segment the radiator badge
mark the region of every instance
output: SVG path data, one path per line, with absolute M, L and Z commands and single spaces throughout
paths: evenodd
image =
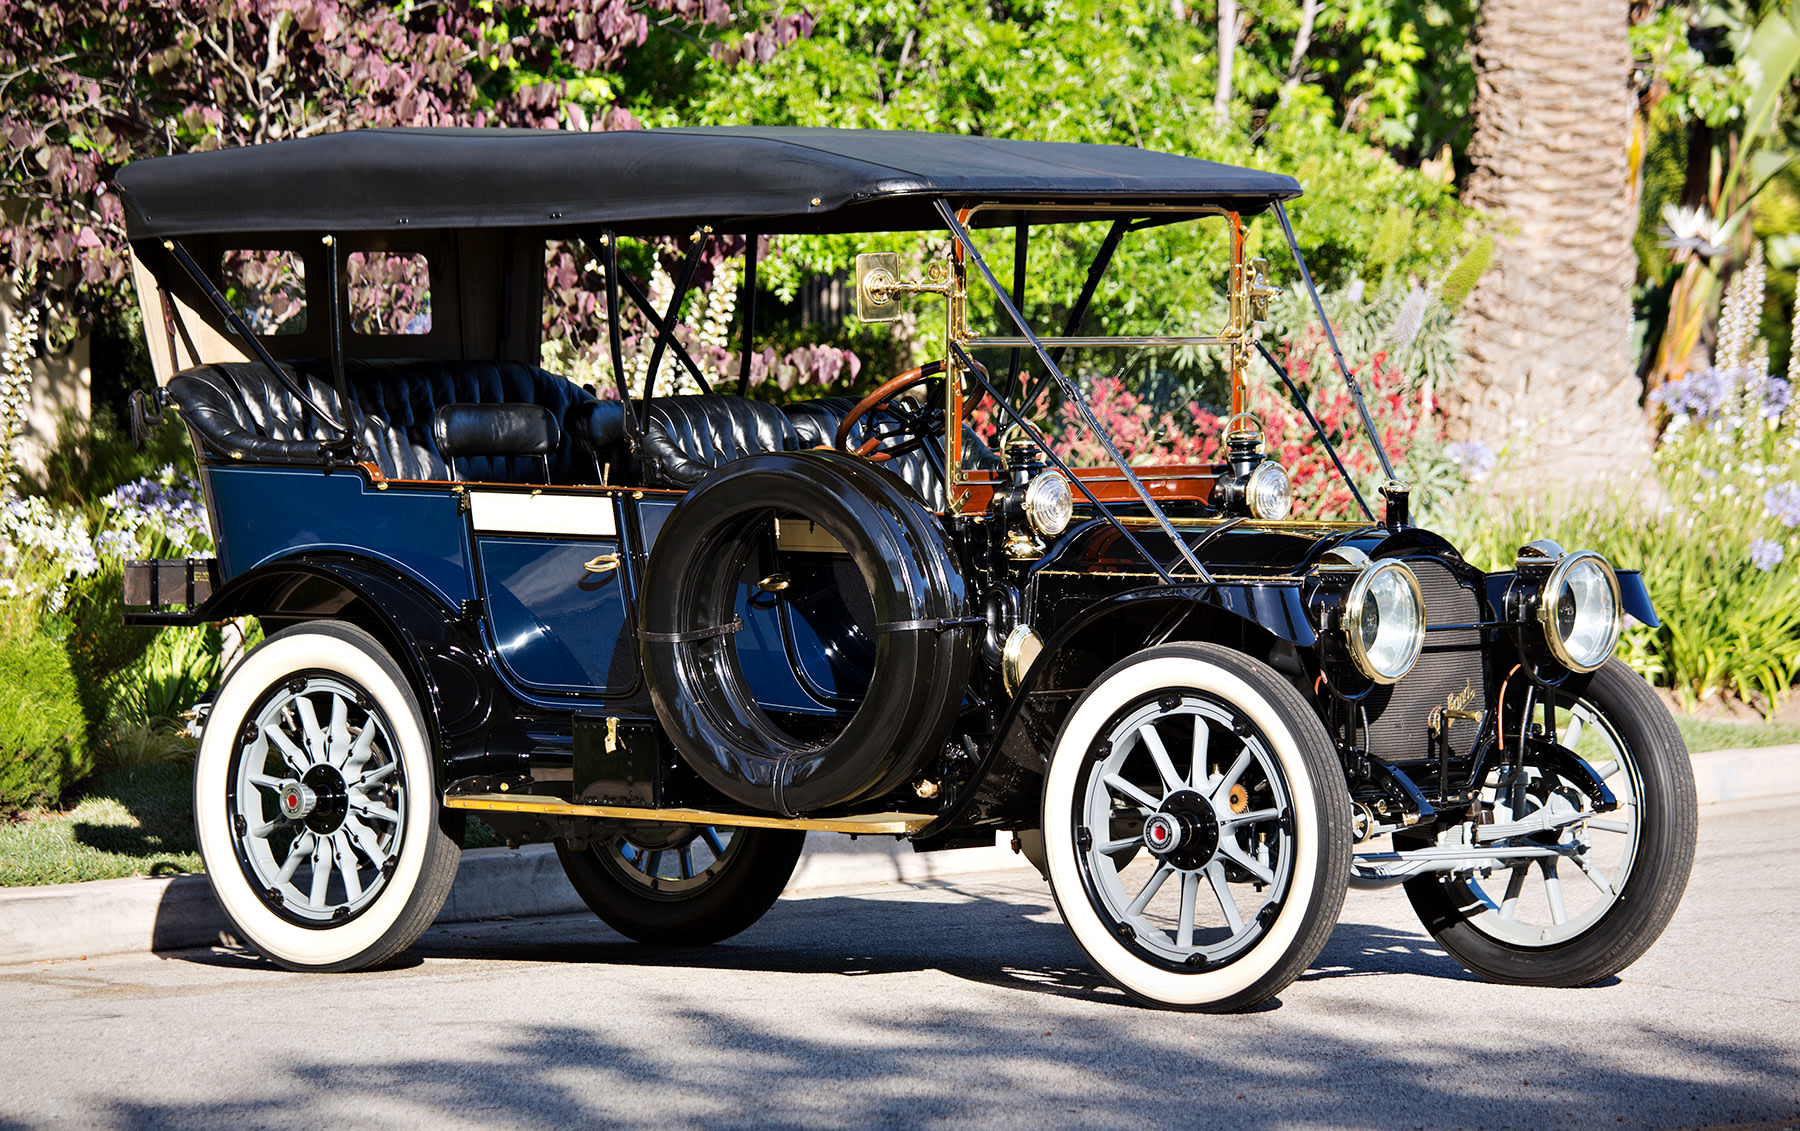
M 1428 730 L 1434 735 L 1438 734 L 1444 725 L 1444 719 L 1480 719 L 1480 712 L 1471 711 L 1466 708 L 1478 695 L 1472 685 L 1472 680 L 1465 680 L 1465 687 L 1461 691 L 1450 693 L 1444 706 L 1434 706 L 1427 715 Z

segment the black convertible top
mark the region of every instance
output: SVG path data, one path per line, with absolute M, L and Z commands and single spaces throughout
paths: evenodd
M 585 133 L 510 129 L 396 129 L 351 131 L 283 142 L 134 162 L 116 174 L 131 237 L 307 230 L 365 231 L 418 228 L 611 226 L 626 231 L 667 231 L 702 220 L 721 231 L 779 232 L 916 230 L 942 227 L 931 201 L 944 198 L 1039 204 L 1151 203 L 1221 207 L 1252 214 L 1302 191 L 1292 177 L 1129 147 L 1013 140 L 920 132 L 787 128 L 721 127 Z

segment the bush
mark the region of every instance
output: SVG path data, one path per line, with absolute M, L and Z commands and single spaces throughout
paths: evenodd
M 86 722 L 77 683 L 66 653 L 58 643 L 41 636 L 9 639 L 0 644 L 0 685 L 7 690 L 0 698 L 0 811 L 13 811 L 56 802 L 66 789 L 92 769 Z
M 1551 538 L 1568 549 L 1594 549 L 1620 568 L 1640 569 L 1663 627 L 1653 629 L 1632 621 L 1625 634 L 1620 656 L 1651 681 L 1674 688 L 1687 701 L 1729 693 L 1770 711 L 1800 673 L 1800 584 L 1792 565 L 1764 570 L 1750 555 L 1754 533 L 1737 516 L 1673 511 L 1646 515 L 1640 506 L 1621 503 L 1580 507 L 1557 515 L 1526 508 L 1475 516 L 1459 542 L 1467 559 L 1486 570 L 1509 568 L 1520 546 L 1534 539 Z

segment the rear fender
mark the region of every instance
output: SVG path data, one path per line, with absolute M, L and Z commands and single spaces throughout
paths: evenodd
M 350 622 L 375 635 L 406 674 L 423 709 L 441 784 L 472 773 L 514 769 L 495 765 L 495 751 L 516 746 L 494 731 L 514 717 L 509 697 L 493 674 L 474 619 L 448 607 L 424 586 L 382 562 L 344 556 L 311 555 L 266 563 L 233 578 L 198 611 L 199 618 L 212 621 L 251 614 L 270 632 L 312 620 L 330 619 Z

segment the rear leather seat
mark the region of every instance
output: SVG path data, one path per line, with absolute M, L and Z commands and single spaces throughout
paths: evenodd
M 594 482 L 594 458 L 578 439 L 589 436 L 596 397 L 563 378 L 524 363 L 427 360 L 347 360 L 346 379 L 355 403 L 355 413 L 346 412 L 324 362 L 304 361 L 284 366 L 316 404 L 356 431 L 356 459 L 374 463 L 385 478 L 445 480 L 453 477 L 431 434 L 436 409 L 453 403 L 534 403 L 550 411 L 562 425 L 562 440 L 548 457 L 551 483 Z M 321 444 L 334 437 L 334 431 L 259 363 L 222 363 L 189 369 L 172 377 L 168 387 L 184 418 L 210 450 L 228 457 L 312 462 L 321 458 Z M 543 481 L 542 464 L 538 456 L 464 456 L 458 467 L 464 479 L 497 482 Z

